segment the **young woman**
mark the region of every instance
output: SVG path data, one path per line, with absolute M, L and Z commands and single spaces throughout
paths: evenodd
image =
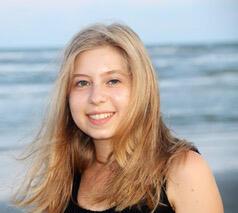
M 40 131 L 35 140 L 37 148 L 34 152 L 35 161 L 16 199 L 19 206 L 28 207 L 31 212 L 65 213 L 82 212 L 129 212 L 186 213 L 223 213 L 222 202 L 213 176 L 207 164 L 193 146 L 187 142 L 174 137 L 161 119 L 159 93 L 154 68 L 140 39 L 129 27 L 119 24 L 104 25 L 98 24 L 89 27 L 79 32 L 72 40 L 65 51 L 63 63 L 56 83 L 49 111 Z

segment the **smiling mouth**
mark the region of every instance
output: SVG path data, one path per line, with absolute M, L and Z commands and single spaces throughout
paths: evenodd
M 108 113 L 104 113 L 92 114 L 88 115 L 89 119 L 91 122 L 92 123 L 96 125 L 103 124 L 107 122 L 112 118 L 115 113 L 116 112 L 110 112 Z
M 89 115 L 90 118 L 95 120 L 99 120 L 104 119 L 110 117 L 115 113 L 112 112 L 110 113 L 105 113 L 97 114 Z

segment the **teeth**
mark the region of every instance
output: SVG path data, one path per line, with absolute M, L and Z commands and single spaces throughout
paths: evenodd
M 89 115 L 89 117 L 95 120 L 98 120 L 107 118 L 112 116 L 114 114 L 112 113 L 101 113 L 103 114 L 99 114 Z

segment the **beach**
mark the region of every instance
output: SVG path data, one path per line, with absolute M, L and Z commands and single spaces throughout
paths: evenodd
M 238 204 L 236 195 L 238 190 L 238 86 L 238 43 L 215 43 L 213 44 L 165 45 L 151 45 L 147 47 L 154 66 L 158 75 L 161 100 L 161 114 L 166 124 L 177 137 L 186 139 L 196 145 L 199 151 L 208 162 L 216 178 L 224 203 L 226 213 L 238 213 Z M 36 134 L 42 120 L 44 113 L 47 109 L 47 104 L 50 99 L 49 95 L 60 67 L 61 48 L 36 48 L 8 49 L 0 49 L 0 169 L 0 213 L 14 213 L 20 211 L 11 207 L 9 203 L 9 197 L 17 187 L 26 170 L 16 159 L 26 143 L 31 141 L 32 136 Z
M 225 213 L 236 213 L 238 210 L 237 194 L 238 188 L 238 171 L 226 171 L 225 173 L 221 173 L 215 174 L 216 179 L 219 189 L 221 193 L 222 197 L 224 203 Z M 1 201 L 0 204 L 0 212 L 3 213 L 16 213 L 25 212 L 11 206 L 11 204 L 7 201 Z
M 219 189 L 221 193 L 224 205 L 225 213 L 234 213 L 238 212 L 237 191 L 238 193 L 238 171 L 226 171 L 228 172 L 216 174 L 216 179 Z
M 24 212 L 14 207 L 10 202 L 10 197 L 14 192 L 21 182 L 24 174 L 21 172 L 26 170 L 24 163 L 16 159 L 22 151 L 18 150 L 12 151 L 13 150 L 3 151 L 0 157 L 0 167 L 3 168 L 0 172 L 0 180 L 1 184 L 0 189 L 0 213 L 17 213 Z M 228 166 L 227 168 L 223 167 L 224 168 L 218 170 L 214 165 L 210 159 L 208 158 L 212 167 L 212 170 L 216 170 L 212 173 L 214 173 L 219 190 L 221 194 L 225 209 L 225 213 L 236 213 L 238 210 L 237 194 L 238 188 L 238 170 L 232 169 Z M 212 155 L 212 151 L 207 153 L 203 153 L 206 155 Z

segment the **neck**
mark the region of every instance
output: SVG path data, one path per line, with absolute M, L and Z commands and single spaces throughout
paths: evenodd
M 96 154 L 95 158 L 95 162 L 102 164 L 106 164 L 108 161 L 113 149 L 112 143 L 110 141 L 106 140 L 94 140 L 95 150 Z

